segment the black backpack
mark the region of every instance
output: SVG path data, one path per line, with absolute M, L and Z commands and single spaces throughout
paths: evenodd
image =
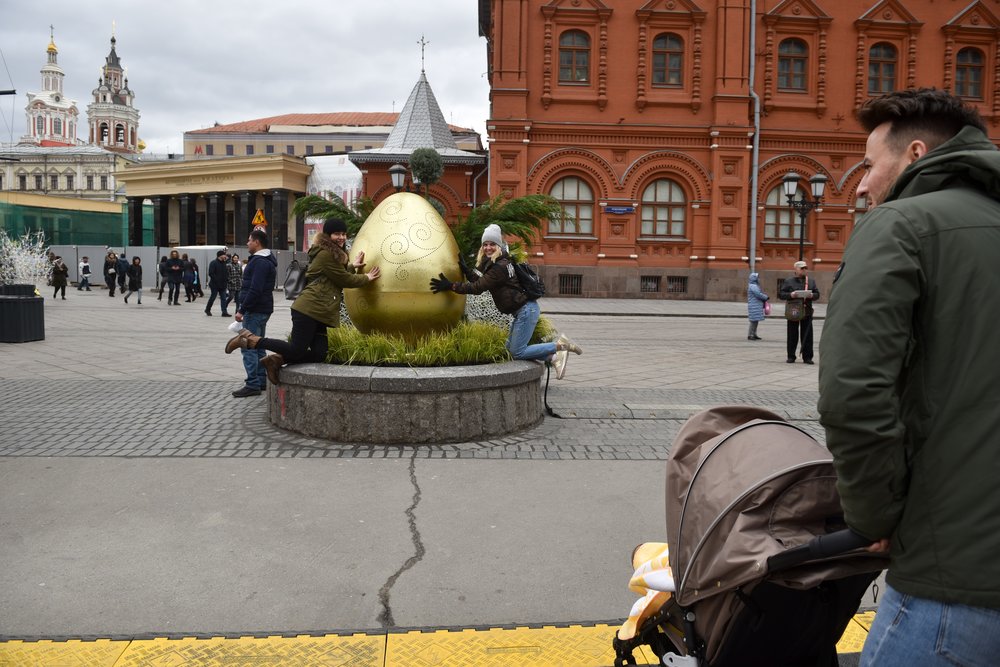
M 510 259 L 510 264 L 519 283 L 521 290 L 530 301 L 534 301 L 545 295 L 545 287 L 543 282 L 534 270 L 527 264 L 516 262 Z

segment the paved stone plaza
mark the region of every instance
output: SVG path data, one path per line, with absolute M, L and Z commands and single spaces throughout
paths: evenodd
M 754 404 L 775 410 L 816 436 L 816 366 L 785 363 L 783 319 L 761 324 L 762 342 L 746 341 L 745 304 L 671 301 L 542 299 L 543 311 L 586 352 L 570 359 L 566 380 L 551 382 L 548 402 L 561 417 L 509 438 L 442 446 L 365 446 L 322 442 L 281 432 L 266 422 L 264 397 L 233 399 L 243 375 L 239 354 L 223 354 L 230 319 L 204 316 L 204 301 L 168 307 L 147 292 L 142 306 L 71 288 L 66 301 L 45 299 L 46 341 L 0 346 L 2 428 L 0 437 L 0 638 L 125 637 L 255 633 L 378 631 L 412 628 L 619 622 L 631 607 L 629 555 L 635 543 L 664 539 L 664 461 L 677 428 L 697 409 L 724 403 Z M 268 334 L 281 337 L 291 330 L 287 301 L 280 300 Z

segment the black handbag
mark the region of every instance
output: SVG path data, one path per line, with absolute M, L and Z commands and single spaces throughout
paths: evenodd
M 306 284 L 306 273 L 307 267 L 302 266 L 298 261 L 293 259 L 286 272 L 283 283 L 283 288 L 286 300 L 294 300 L 303 290 Z

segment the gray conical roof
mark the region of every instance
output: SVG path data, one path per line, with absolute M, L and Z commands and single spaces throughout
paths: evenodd
M 420 76 L 383 147 L 387 149 L 409 153 L 418 148 L 456 149 L 457 145 L 423 71 Z
M 454 136 L 439 106 L 424 72 L 422 70 L 420 76 L 383 146 L 377 148 L 351 152 L 348 157 L 352 162 L 359 163 L 397 161 L 405 161 L 412 152 L 419 148 L 434 148 L 447 163 L 458 163 L 480 164 L 486 159 L 482 156 L 458 149 Z

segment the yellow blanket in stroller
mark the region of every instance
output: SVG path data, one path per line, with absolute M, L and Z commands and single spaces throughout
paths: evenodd
M 618 638 L 624 641 L 634 638 L 638 629 L 651 617 L 658 612 L 671 597 L 675 589 L 674 577 L 669 562 L 668 543 L 650 542 L 639 545 L 633 552 L 632 565 L 635 571 L 629 582 L 629 589 L 643 596 L 632 607 L 628 617 L 617 633 Z

